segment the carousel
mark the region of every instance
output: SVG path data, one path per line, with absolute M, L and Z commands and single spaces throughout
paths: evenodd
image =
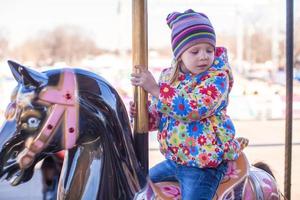
M 152 183 L 148 176 L 148 123 L 146 102 L 148 94 L 140 87 L 134 87 L 134 98 L 137 105 L 137 115 L 132 129 L 126 109 L 121 98 L 113 86 L 102 77 L 89 71 L 72 68 L 64 68 L 39 72 L 21 64 L 10 60 L 8 64 L 16 81 L 16 86 L 11 96 L 11 101 L 5 114 L 5 120 L 0 132 L 0 177 L 10 181 L 11 185 L 16 186 L 24 184 L 32 178 L 35 165 L 45 158 L 59 178 L 54 184 L 57 189 L 56 199 L 82 200 L 117 200 L 132 199 L 141 200 L 160 199 L 164 200 L 181 199 L 179 183 L 175 182 L 168 182 Z M 275 200 L 283 197 L 271 172 L 262 165 L 250 165 L 245 154 L 241 153 L 237 161 L 229 161 L 227 172 L 220 185 L 214 198 L 216 200 L 243 199 L 256 199 Z M 133 0 L 133 66 L 138 65 L 147 66 L 147 6 L 145 1 Z M 291 154 L 291 132 L 292 108 L 290 103 L 287 107 L 286 156 L 285 197 L 290 200 Z M 292 41 L 287 41 L 287 70 L 288 75 L 287 94 L 288 102 L 292 102 L 292 88 L 291 84 L 292 66 Z M 287 1 L 288 20 L 287 27 L 290 28 L 293 16 L 291 16 L 293 6 L 292 1 Z M 53 159 L 53 155 L 64 151 L 63 161 Z M 288 30 L 286 34 L 291 34 L 292 30 Z

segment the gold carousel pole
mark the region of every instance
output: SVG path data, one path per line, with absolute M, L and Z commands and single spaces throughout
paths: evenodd
M 144 66 L 146 70 L 148 67 L 148 48 L 147 21 L 147 0 L 133 0 L 132 3 L 132 50 L 133 72 L 137 72 L 134 66 L 139 65 Z M 145 173 L 148 174 L 148 113 L 146 103 L 147 105 L 147 99 L 148 93 L 140 87 L 134 87 L 134 99 L 137 109 L 137 114 L 134 120 L 134 133 L 135 151 Z
M 284 194 L 287 200 L 291 200 L 291 186 L 292 164 L 292 139 L 293 107 L 293 59 L 294 51 L 293 53 L 294 37 L 293 38 L 294 31 L 293 26 L 294 18 L 294 14 L 293 12 L 294 8 L 294 4 L 293 0 L 286 0 L 286 105 L 285 136 L 285 161 L 284 190 Z

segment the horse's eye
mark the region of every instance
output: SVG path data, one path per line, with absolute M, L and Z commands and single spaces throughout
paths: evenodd
M 34 117 L 30 117 L 29 119 L 28 117 L 27 123 L 30 129 L 31 128 L 37 128 L 39 126 L 40 120 L 39 119 Z

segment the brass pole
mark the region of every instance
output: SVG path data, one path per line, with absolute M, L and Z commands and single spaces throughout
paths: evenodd
M 293 110 L 293 54 L 294 56 L 293 49 L 293 22 L 293 0 L 286 0 L 286 112 L 285 135 L 285 164 L 284 187 L 284 193 L 285 197 L 289 200 L 291 199 L 291 179 L 292 159 L 292 128 L 293 114 L 292 116 Z
M 148 69 L 148 49 L 147 18 L 147 0 L 133 0 L 132 3 L 132 50 L 133 72 L 137 72 L 134 66 L 141 65 Z M 148 119 L 147 100 L 148 94 L 140 87 L 134 87 L 134 99 L 137 109 L 137 115 L 134 121 L 134 134 L 135 148 L 138 158 L 140 161 L 145 173 L 148 173 Z

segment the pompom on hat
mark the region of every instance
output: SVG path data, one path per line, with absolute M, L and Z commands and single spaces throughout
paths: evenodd
M 166 20 L 168 25 L 172 31 L 171 36 L 171 40 L 173 53 L 176 61 L 184 51 L 190 47 L 200 42 L 208 43 L 215 47 L 216 45 L 216 38 L 213 26 L 208 18 L 205 14 L 196 12 L 190 9 L 182 13 L 176 12 L 171 13 L 168 15 Z

